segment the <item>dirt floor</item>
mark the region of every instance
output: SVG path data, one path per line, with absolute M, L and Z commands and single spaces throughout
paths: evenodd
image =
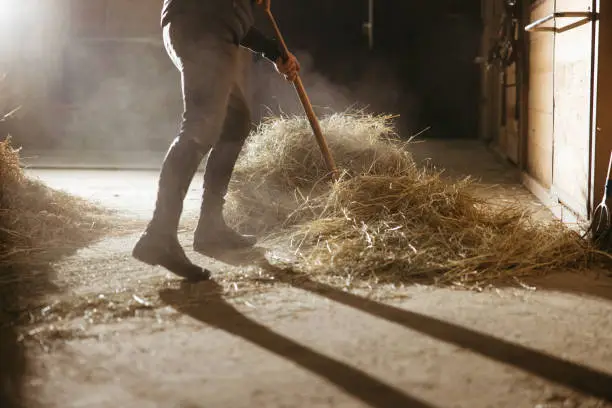
M 27 407 L 181 407 L 185 408 L 294 407 L 482 407 L 537 408 L 612 407 L 612 279 L 603 272 L 580 276 L 561 273 L 505 287 L 490 287 L 480 291 L 422 286 L 376 286 L 327 284 L 289 275 L 274 264 L 275 251 L 267 250 L 243 260 L 214 261 L 191 252 L 191 233 L 199 205 L 200 176 L 187 197 L 181 237 L 189 257 L 214 271 L 214 281 L 187 286 L 161 269 L 144 266 L 132 259 L 129 253 L 138 235 L 138 228 L 117 225 L 119 233 L 54 264 L 48 275 L 55 289 L 45 294 L 44 307 L 29 311 L 29 321 L 17 334 L 19 342 L 11 353 L 5 346 L 4 389 L 22 383 L 18 399 Z M 155 195 L 156 171 L 58 170 L 32 170 L 28 173 L 54 187 L 97 201 L 130 219 L 145 222 L 150 215 Z M 477 144 L 436 141 L 414 146 L 418 159 L 428 158 L 448 168 L 452 175 L 474 174 L 486 183 L 479 193 L 502 200 L 519 200 L 546 218 L 548 212 L 517 183 L 517 175 Z

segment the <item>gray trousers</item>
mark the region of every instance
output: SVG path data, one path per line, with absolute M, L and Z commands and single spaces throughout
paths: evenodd
M 202 23 L 185 18 L 171 22 L 164 27 L 163 32 L 164 45 L 169 56 L 181 74 L 181 81 L 183 101 L 183 112 L 179 134 L 173 144 L 188 144 L 197 148 L 202 156 L 211 151 L 206 166 L 204 181 L 205 199 L 207 194 L 222 197 L 226 194 L 235 163 L 251 128 L 251 114 L 242 85 L 241 56 L 240 47 L 235 44 L 231 31 L 223 32 L 208 32 L 202 29 Z

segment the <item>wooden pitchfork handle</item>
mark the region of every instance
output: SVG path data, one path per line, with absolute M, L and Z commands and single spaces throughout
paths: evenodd
M 338 180 L 338 171 L 336 167 L 335 162 L 321 129 L 320 124 L 316 116 L 303 84 L 299 75 L 297 75 L 293 83 L 311 126 L 327 166 L 334 180 Z M 283 53 L 283 58 L 287 58 L 289 51 L 278 26 L 270 7 L 270 0 L 264 0 L 264 5 L 265 11 L 275 31 L 277 38 L 281 45 L 281 50 Z

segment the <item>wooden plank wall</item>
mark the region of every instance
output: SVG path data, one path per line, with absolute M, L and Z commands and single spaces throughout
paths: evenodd
M 10 131 L 16 144 L 23 145 L 38 144 L 44 147 L 53 142 L 48 135 L 55 133 L 55 125 L 61 121 L 56 108 L 48 102 L 57 94 L 57 78 L 61 75 L 62 65 L 62 51 L 68 31 L 69 23 L 69 15 L 68 0 L 24 0 L 11 2 L 10 7 L 3 9 L 0 26 L 0 71 L 7 76 L 6 82 L 14 94 L 12 104 L 17 103 L 23 107 L 17 115 L 17 120 L 12 122 Z
M 582 217 L 586 218 L 588 214 L 590 159 L 590 111 L 592 100 L 591 80 L 592 52 L 592 24 L 588 23 L 554 35 L 555 47 L 554 76 L 554 98 L 555 102 L 553 160 L 553 193 L 561 202 Z M 593 0 L 557 0 L 557 11 L 589 11 Z M 561 28 L 579 20 L 578 19 L 564 18 L 558 20 L 557 24 Z
M 106 26 L 107 34 L 112 37 L 140 37 L 156 39 L 161 37 L 160 21 L 161 1 L 157 0 L 107 0 L 107 22 Z
M 149 39 L 160 47 L 159 56 L 163 63 L 168 62 L 162 50 L 161 31 L 159 25 L 159 15 L 161 4 L 160 0 L 12 0 L 9 11 L 3 10 L 0 21 L 0 73 L 6 73 L 14 94 L 19 96 L 17 102 L 24 105 L 18 120 L 12 130 L 15 142 L 28 148 L 43 149 L 59 147 L 66 139 L 67 128 L 74 119 L 74 108 L 66 98 L 67 90 L 76 83 L 70 73 L 76 68 L 69 64 L 70 55 L 84 48 L 80 41 L 95 38 L 109 38 L 122 40 Z M 160 93 L 164 92 L 164 85 L 160 83 Z M 93 127 L 101 125 L 92 122 Z M 92 48 L 90 54 L 97 52 Z M 176 88 L 172 82 L 172 89 Z
M 71 75 L 74 79 L 70 82 L 70 108 L 66 116 L 66 139 L 60 146 L 67 149 L 110 150 L 165 150 L 176 134 L 182 106 L 180 95 L 180 76 L 171 63 L 163 47 L 160 19 L 161 0 L 72 0 L 72 36 L 66 53 Z M 241 81 L 246 95 L 251 94 L 248 88 L 252 54 L 245 50 L 242 54 L 243 74 Z
M 525 166 L 525 171 L 543 187 L 548 190 L 552 185 L 553 132 L 553 98 L 554 36 L 547 32 L 534 32 L 529 34 L 530 60 L 530 86 L 528 100 L 528 129 Z M 531 22 L 542 18 L 554 12 L 554 0 L 545 0 L 535 4 L 531 14 Z
M 69 8 L 71 15 L 71 37 L 81 38 L 100 37 L 105 35 L 105 27 L 107 18 L 106 5 L 106 0 L 90 0 L 86 1 L 76 0 L 70 0 Z
M 516 63 L 515 63 L 506 68 L 505 100 L 505 110 L 503 113 L 505 116 L 505 125 L 500 132 L 500 148 L 509 161 L 515 164 L 519 164 L 519 122 L 517 119 L 517 105 L 516 101 L 517 95 L 517 70 Z
M 610 112 L 612 101 L 612 33 L 612 2 L 600 2 L 599 42 L 597 86 L 596 132 L 595 143 L 591 144 L 590 106 L 593 96 L 591 88 L 592 26 L 590 22 L 559 33 L 537 31 L 526 34 L 529 52 L 528 65 L 528 86 L 525 90 L 525 101 L 521 108 L 525 110 L 519 123 L 520 129 L 515 126 L 514 87 L 506 88 L 505 126 L 498 127 L 497 137 L 499 152 L 512 161 L 517 162 L 516 155 L 528 187 L 558 215 L 568 222 L 586 218 L 593 203 L 593 190 L 598 201 L 602 193 L 612 144 L 612 116 Z M 556 12 L 569 11 L 590 11 L 594 0 L 537 0 L 526 11 L 525 19 L 532 22 Z M 482 111 L 490 116 L 483 119 L 483 126 L 495 118 L 495 101 L 487 101 L 491 105 Z M 582 18 L 558 18 L 555 25 L 559 28 L 575 23 Z M 512 66 L 506 70 L 508 84 L 515 83 L 516 67 Z M 490 97 L 492 84 L 483 82 L 488 88 L 485 94 Z M 544 26 L 552 27 L 552 22 Z
M 71 35 L 65 51 L 66 87 L 65 98 L 67 106 L 64 131 L 66 136 L 58 148 L 67 149 L 103 150 L 146 149 L 165 149 L 175 132 L 181 107 L 179 77 L 164 51 L 160 23 L 161 2 L 157 0 L 71 0 Z
M 53 92 L 52 78 L 57 74 L 61 64 L 61 56 L 59 51 L 63 45 L 67 30 L 68 15 L 65 0 L 31 0 L 27 1 L 15 1 L 8 11 L 3 10 L 2 24 L 0 24 L 0 69 L 10 77 L 11 81 L 18 83 L 20 88 L 31 97 L 37 99 L 42 98 Z
M 78 38 L 154 38 L 159 39 L 160 35 L 159 19 L 161 4 L 160 0 L 71 0 L 73 35 Z
M 600 2 L 599 45 L 597 95 L 597 122 L 595 144 L 594 185 L 594 193 L 595 205 L 599 202 L 603 193 L 610 154 L 612 150 L 612 51 L 612 7 L 612 2 L 605 0 Z
M 501 16 L 502 4 L 500 0 L 491 0 L 489 1 L 482 1 L 482 18 L 484 22 L 484 27 L 482 36 L 480 56 L 481 58 L 481 95 L 480 118 L 480 136 L 481 140 L 497 142 L 500 136 L 501 110 L 501 78 L 500 71 L 496 65 L 488 67 L 485 62 L 494 43 L 497 39 L 497 35 Z

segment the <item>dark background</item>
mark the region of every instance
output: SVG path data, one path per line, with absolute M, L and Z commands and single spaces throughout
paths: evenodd
M 474 138 L 478 137 L 480 66 L 473 61 L 478 56 L 481 31 L 480 0 L 375 0 L 374 49 L 370 51 L 363 27 L 368 18 L 368 0 L 272 0 L 272 8 L 289 47 L 299 58 L 303 67 L 302 76 L 309 96 L 318 114 L 340 112 L 349 108 L 365 108 L 370 112 L 400 115 L 395 124 L 405 139 L 429 127 L 420 138 Z M 80 37 L 72 40 L 63 51 L 63 71 L 56 80 L 57 92 L 45 106 L 29 109 L 42 117 L 27 117 L 12 124 L 10 131 L 16 144 L 25 148 L 101 151 L 165 151 L 177 132 L 182 108 L 178 73 L 159 44 L 113 41 L 90 41 Z M 265 115 L 284 113 L 304 114 L 293 88 L 276 73 L 269 62 L 253 57 L 257 61 L 249 71 L 254 124 Z M 257 26 L 269 34 L 273 32 L 261 9 L 257 8 Z
M 306 52 L 313 62 L 303 76 L 307 86 L 312 71 L 332 84 L 351 90 L 366 87 L 360 92 L 351 92 L 346 99 L 359 105 L 368 105 L 372 111 L 401 114 L 398 124 L 403 135 L 409 135 L 427 127 L 432 126 L 424 137 L 477 138 L 480 73 L 479 67 L 474 61 L 479 52 L 482 23 L 480 17 L 480 0 L 375 0 L 374 48 L 371 52 L 362 25 L 368 18 L 368 0 L 325 0 L 295 1 L 273 0 L 272 7 L 289 48 L 299 56 Z M 268 33 L 272 33 L 264 17 L 258 14 L 258 26 Z M 319 87 L 311 83 L 313 103 L 317 103 Z M 269 87 L 260 91 L 260 101 L 270 97 Z

